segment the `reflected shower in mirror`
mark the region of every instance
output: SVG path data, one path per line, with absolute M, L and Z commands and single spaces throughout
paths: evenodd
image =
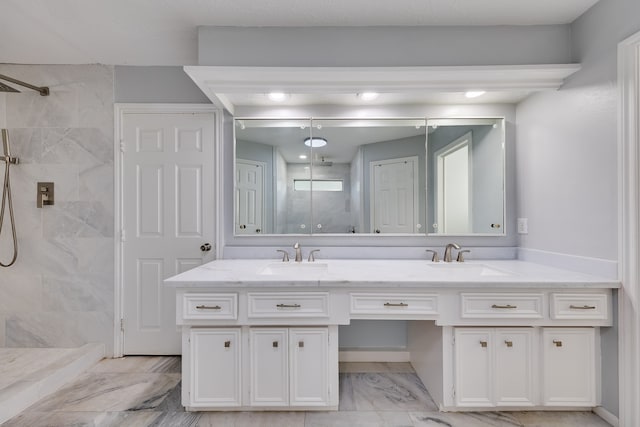
M 505 136 L 504 119 L 488 118 L 476 118 L 472 119 L 431 119 L 427 120 L 428 134 L 427 138 L 428 226 L 428 234 L 457 235 L 503 235 L 505 214 L 504 181 L 505 168 L 504 155 Z

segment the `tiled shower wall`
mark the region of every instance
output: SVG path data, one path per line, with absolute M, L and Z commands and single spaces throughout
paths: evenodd
M 21 164 L 11 167 L 11 180 L 18 235 L 19 253 L 17 264 L 8 268 L 0 268 L 0 347 L 65 347 L 82 345 L 87 342 L 104 342 L 110 355 L 113 345 L 114 287 L 113 222 L 113 101 L 113 67 L 100 65 L 42 66 L 0 65 L 0 73 L 38 85 L 50 86 L 51 96 L 45 97 L 27 89 L 18 94 L 5 94 L 0 97 L 0 123 L 9 129 L 13 155 L 19 157 Z M 55 183 L 55 205 L 37 209 L 36 204 L 37 181 L 51 181 Z M 6 261 L 10 255 L 10 231 L 6 212 L 5 222 L 0 240 L 0 259 Z M 4 173 L 4 166 L 0 165 L 0 172 Z

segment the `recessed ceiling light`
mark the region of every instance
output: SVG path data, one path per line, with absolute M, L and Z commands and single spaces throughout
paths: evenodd
M 304 155 L 299 155 L 299 158 L 302 159 L 307 159 L 307 156 L 303 154 Z
M 373 92 L 361 92 L 363 93 L 358 93 L 357 96 L 361 99 L 365 101 L 369 101 L 377 99 L 379 97 L 379 93 Z
M 327 145 L 327 140 L 324 138 L 316 137 L 310 138 L 312 137 L 309 137 L 304 140 L 304 144 L 309 147 L 315 148 L 320 147 Z
M 289 95 L 285 93 L 281 92 L 271 92 L 267 94 L 267 95 L 270 100 L 276 102 L 282 102 L 289 98 Z
M 480 90 L 476 90 L 478 91 L 467 91 L 464 95 L 468 98 L 475 98 L 483 95 L 487 92 Z

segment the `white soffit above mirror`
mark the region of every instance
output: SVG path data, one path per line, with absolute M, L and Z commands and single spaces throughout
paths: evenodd
M 580 69 L 580 64 L 551 64 L 547 65 L 391 67 L 251 67 L 185 66 L 184 70 L 214 104 L 233 113 L 237 105 L 265 105 L 267 92 L 277 91 L 295 95 L 279 105 L 345 104 L 356 103 L 358 92 L 375 91 L 382 95 L 374 102 L 379 104 L 453 103 L 462 104 L 471 103 L 518 102 L 531 93 L 537 91 L 558 89 L 568 77 Z M 471 99 L 463 97 L 467 90 L 483 90 L 487 92 L 484 96 Z

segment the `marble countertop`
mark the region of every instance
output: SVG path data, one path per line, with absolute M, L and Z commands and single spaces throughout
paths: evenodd
M 435 263 L 423 260 L 382 260 L 378 259 L 358 260 L 319 260 L 315 262 L 285 263 L 275 259 L 237 259 L 233 260 L 218 260 L 208 263 L 165 280 L 167 286 L 182 288 L 248 288 L 257 286 L 274 288 L 343 288 L 350 287 L 407 288 L 541 288 L 593 289 L 604 288 L 620 288 L 620 281 L 518 260 L 502 260 L 470 261 L 462 263 Z

